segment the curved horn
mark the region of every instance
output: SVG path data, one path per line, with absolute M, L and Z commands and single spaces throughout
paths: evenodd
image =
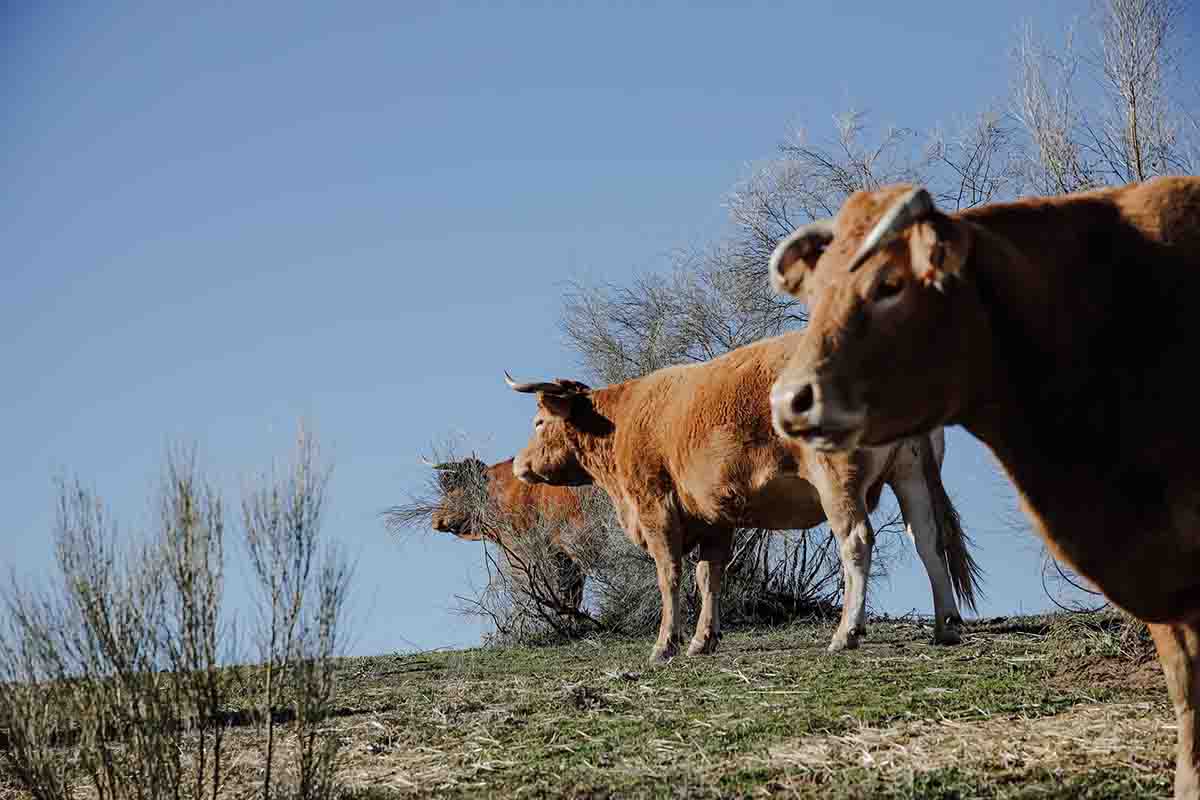
M 505 370 L 505 380 L 508 386 L 516 392 L 525 393 L 535 393 L 539 392 L 562 393 L 564 388 L 559 384 L 554 382 L 538 382 L 518 383 Z
M 777 244 L 769 260 L 768 273 L 773 288 L 779 293 L 788 293 L 791 289 L 784 271 L 798 258 L 806 259 L 819 253 L 834 237 L 834 220 L 830 217 L 808 223 L 798 228 L 791 234 Z
M 857 270 L 865 261 L 899 233 L 933 213 L 936 207 L 928 191 L 922 186 L 911 190 L 902 196 L 880 219 L 864 240 L 850 265 L 849 272 Z

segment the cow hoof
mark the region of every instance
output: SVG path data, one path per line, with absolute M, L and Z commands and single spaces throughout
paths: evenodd
M 828 648 L 828 652 L 835 653 L 845 650 L 850 650 L 857 649 L 860 643 L 858 636 L 854 635 L 840 636 L 842 635 L 835 635 Z
M 960 617 L 955 615 L 947 617 L 944 623 L 940 625 L 935 625 L 934 640 L 936 644 L 947 645 L 956 645 L 961 643 L 962 639 L 961 629 L 962 621 Z
M 678 652 L 678 646 L 673 642 L 665 646 L 656 645 L 652 651 L 649 661 L 650 665 L 664 665 L 670 662 Z
M 715 636 L 710 636 L 703 639 L 697 638 L 693 639 L 687 651 L 687 656 L 694 656 L 705 655 L 713 653 L 718 649 L 719 639 Z
M 935 643 L 941 645 L 957 645 L 961 643 L 962 639 L 960 631 L 956 628 L 944 628 L 940 630 L 935 630 L 934 639 Z

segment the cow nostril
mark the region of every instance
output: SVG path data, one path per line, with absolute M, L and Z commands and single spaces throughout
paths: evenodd
M 811 384 L 807 384 L 792 391 L 789 401 L 790 410 L 797 415 L 802 415 L 811 410 L 814 400 L 814 392 Z

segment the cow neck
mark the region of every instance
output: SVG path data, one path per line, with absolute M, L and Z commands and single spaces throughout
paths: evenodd
M 1047 258 L 1045 239 L 1030 234 L 1034 230 L 1052 230 L 1063 221 L 1055 219 L 1053 206 L 1003 208 L 1001 212 L 973 223 L 971 257 L 966 267 L 967 279 L 975 288 L 985 319 L 969 321 L 982 327 L 971 367 L 988 366 L 972 377 L 972 394 L 964 415 L 969 418 L 981 412 L 1008 414 L 1010 406 L 1043 394 L 1048 386 L 1069 376 L 1077 364 L 1076 347 L 1102 319 L 1086 317 L 1095 310 L 1064 295 L 1063 289 L 1069 282 L 1062 266 L 1084 257 L 1070 240 L 1056 243 L 1053 258 Z
M 994 452 L 1039 520 L 1045 522 L 1047 512 L 1060 507 L 1066 498 L 1048 490 L 1060 486 L 1063 473 L 1075 474 L 1080 467 L 1091 473 L 1098 458 L 1090 450 L 1101 445 L 1102 436 L 1088 441 L 1086 415 L 1076 402 L 1094 376 L 1087 350 L 1103 332 L 1108 296 L 1102 273 L 1087 271 L 1088 253 L 1067 235 L 1048 253 L 1045 238 L 1031 235 L 1030 230 L 1057 230 L 1062 221 L 1054 218 L 1052 206 L 1032 207 L 1024 221 L 1010 214 L 1001 225 L 976 226 L 969 280 L 975 283 L 985 315 L 989 353 L 979 360 L 991 365 L 979 384 L 983 389 L 960 422 Z
M 1121 239 L 1122 223 L 1117 210 L 1108 198 L 1100 197 L 1085 200 L 1056 198 L 1005 204 L 964 212 L 962 219 L 971 223 L 973 243 L 967 280 L 975 284 L 987 317 L 992 349 L 988 362 L 994 366 L 990 392 L 1004 402 L 1028 402 L 1051 391 L 1061 398 L 1093 355 L 1105 356 L 1103 347 L 1118 299 L 1112 263 L 1113 250 Z
M 626 388 L 620 384 L 591 391 L 588 395 L 591 418 L 588 425 L 578 425 L 573 428 L 577 439 L 580 464 L 600 486 L 607 486 L 615 472 L 615 447 L 617 410 Z

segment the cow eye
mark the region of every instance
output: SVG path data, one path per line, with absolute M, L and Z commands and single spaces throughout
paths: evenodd
M 905 286 L 905 282 L 903 278 L 899 276 L 890 276 L 877 284 L 873 291 L 872 302 L 879 302 L 899 295 L 903 290 Z

